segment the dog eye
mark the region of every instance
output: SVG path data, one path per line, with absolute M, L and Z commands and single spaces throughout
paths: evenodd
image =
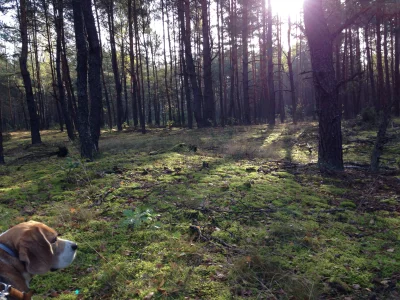
M 50 243 L 53 244 L 57 242 L 57 236 L 51 240 Z

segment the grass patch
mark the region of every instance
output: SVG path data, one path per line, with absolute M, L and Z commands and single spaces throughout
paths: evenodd
M 65 270 L 34 278 L 32 285 L 39 299 L 50 297 L 61 299 L 142 299 L 147 297 L 173 299 L 275 299 L 308 299 L 349 297 L 364 299 L 377 295 L 383 299 L 399 293 L 400 254 L 398 177 L 381 175 L 378 179 L 359 169 L 348 169 L 339 177 L 321 177 L 315 164 L 318 155 L 316 141 L 317 127 L 313 122 L 296 125 L 279 125 L 272 128 L 261 126 L 187 130 L 175 129 L 152 129 L 144 136 L 135 132 L 104 132 L 100 142 L 102 152 L 94 162 L 81 161 L 75 145 L 68 143 L 65 135 L 54 131 L 42 132 L 45 143 L 65 144 L 71 152 L 67 158 L 23 159 L 31 153 L 28 133 L 13 133 L 4 145 L 8 166 L 0 167 L 0 230 L 6 230 L 11 226 L 28 219 L 45 222 L 79 244 L 79 253 L 73 265 Z M 370 153 L 363 143 L 374 135 L 371 128 L 356 127 L 345 132 L 345 163 L 367 162 Z M 399 148 L 394 139 L 389 141 L 383 164 L 394 169 Z

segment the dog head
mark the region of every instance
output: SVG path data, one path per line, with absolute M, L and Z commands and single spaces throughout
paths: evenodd
M 42 223 L 32 221 L 19 224 L 13 227 L 3 235 L 13 246 L 20 261 L 24 263 L 25 265 L 26 272 L 32 275 L 39 274 L 43 274 L 51 270 L 56 270 L 64 268 L 70 265 L 76 256 L 77 244 L 71 241 L 59 238 L 56 231 Z

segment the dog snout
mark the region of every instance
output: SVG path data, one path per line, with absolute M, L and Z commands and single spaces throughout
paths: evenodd
M 72 250 L 75 251 L 78 249 L 78 245 L 75 243 L 74 242 L 71 246 Z

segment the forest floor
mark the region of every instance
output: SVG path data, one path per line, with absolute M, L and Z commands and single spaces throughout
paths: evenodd
M 343 124 L 345 172 L 331 177 L 322 176 L 317 169 L 317 124 L 308 122 L 295 125 L 233 127 L 189 130 L 181 129 L 150 129 L 146 136 L 131 130 L 120 132 L 103 132 L 100 143 L 101 153 L 92 163 L 79 159 L 77 147 L 68 141 L 64 132 L 42 131 L 43 146 L 30 146 L 29 132 L 14 132 L 4 146 L 8 165 L 0 168 L 0 232 L 20 222 L 31 219 L 43 222 L 79 244 L 78 257 L 68 269 L 33 278 L 31 286 L 37 298 L 55 297 L 59 299 L 350 299 L 400 299 L 400 119 L 391 124 L 382 162 L 385 167 L 379 175 L 371 175 L 363 167 L 369 160 L 376 129 L 353 122 Z M 41 154 L 59 144 L 65 144 L 71 152 L 67 158 L 45 157 Z

